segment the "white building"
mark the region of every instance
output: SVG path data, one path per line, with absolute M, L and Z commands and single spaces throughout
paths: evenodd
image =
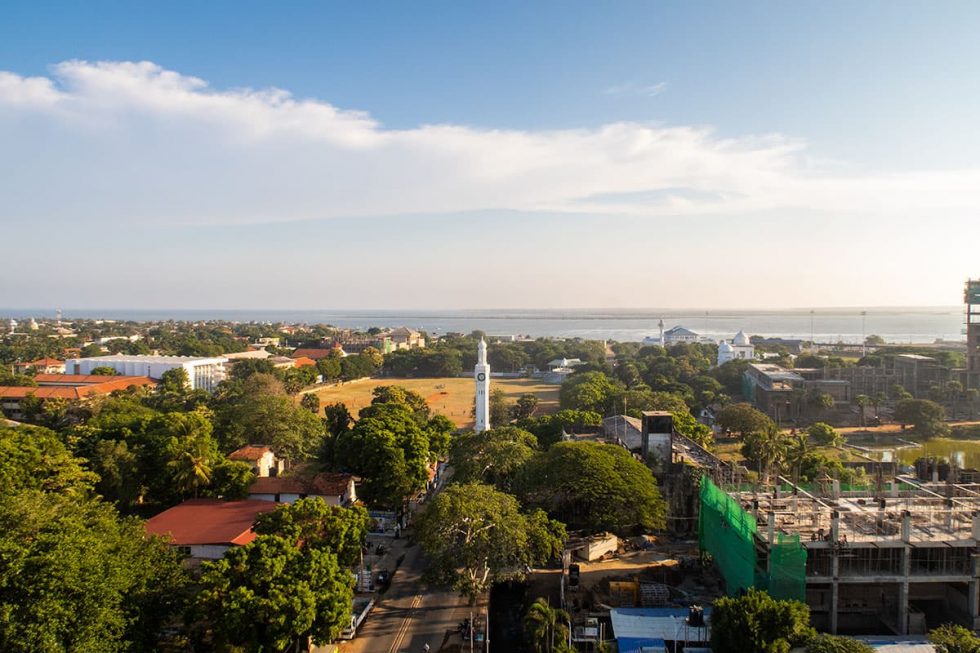
M 741 329 L 735 336 L 731 343 L 723 340 L 719 344 L 717 359 L 717 365 L 722 365 L 727 362 L 733 360 L 751 360 L 755 358 L 755 350 L 749 338 Z
M 489 417 L 489 401 L 490 367 L 487 361 L 487 346 L 485 340 L 481 338 L 478 348 L 478 360 L 474 370 L 476 385 L 476 393 L 475 430 L 479 433 L 491 428 Z
M 93 369 L 100 367 L 112 367 L 119 375 L 130 376 L 147 376 L 153 379 L 160 379 L 165 372 L 182 367 L 186 371 L 191 389 L 201 389 L 212 392 L 225 377 L 225 366 L 229 359 L 222 357 L 205 358 L 201 357 L 131 355 L 120 354 L 108 356 L 68 359 L 65 363 L 65 369 L 67 374 L 90 374 Z

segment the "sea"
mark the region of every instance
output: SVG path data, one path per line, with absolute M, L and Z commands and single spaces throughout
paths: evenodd
M 238 322 L 274 322 L 324 324 L 345 328 L 393 327 L 404 326 L 438 335 L 450 332 L 467 333 L 478 330 L 497 336 L 580 338 L 626 342 L 643 340 L 659 333 L 658 323 L 662 319 L 666 327 L 683 326 L 711 340 L 730 339 L 741 329 L 750 335 L 808 340 L 812 338 L 819 343 L 861 343 L 866 335 L 876 334 L 893 343 L 925 344 L 940 341 L 961 342 L 965 340 L 963 305 L 935 307 L 892 307 L 756 310 L 710 309 L 568 309 L 378 310 L 244 310 L 198 309 L 179 310 L 63 309 L 64 319 L 79 318 L 152 321 L 169 319 L 192 321 L 214 319 Z M 55 309 L 0 309 L 0 318 L 55 317 Z

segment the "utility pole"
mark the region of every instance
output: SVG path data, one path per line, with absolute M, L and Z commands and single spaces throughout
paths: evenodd
M 866 317 L 867 311 L 861 311 L 862 321 L 862 357 L 866 357 L 867 353 L 866 323 Z

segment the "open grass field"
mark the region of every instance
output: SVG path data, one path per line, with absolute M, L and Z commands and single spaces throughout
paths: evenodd
M 370 404 L 374 387 L 385 385 L 398 385 L 418 393 L 424 397 L 435 414 L 445 415 L 460 427 L 472 426 L 474 422 L 471 413 L 475 395 L 475 381 L 471 378 L 448 377 L 450 378 L 402 379 L 395 378 L 367 379 L 311 390 L 320 397 L 321 406 L 341 402 L 345 404 L 352 415 L 356 417 L 360 409 Z M 533 379 L 491 379 L 491 390 L 502 389 L 509 402 L 513 402 L 524 393 L 534 393 L 539 399 L 536 415 L 552 413 L 558 411 L 558 395 L 560 386 L 541 383 Z

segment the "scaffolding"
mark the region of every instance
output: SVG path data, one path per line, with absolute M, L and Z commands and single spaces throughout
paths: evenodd
M 701 550 L 711 555 L 725 581 L 727 594 L 735 595 L 750 588 L 764 589 L 777 599 L 805 600 L 806 551 L 801 544 L 798 534 L 777 534 L 766 548 L 761 548 L 757 520 L 734 499 L 705 476 L 701 479 L 699 538 Z

